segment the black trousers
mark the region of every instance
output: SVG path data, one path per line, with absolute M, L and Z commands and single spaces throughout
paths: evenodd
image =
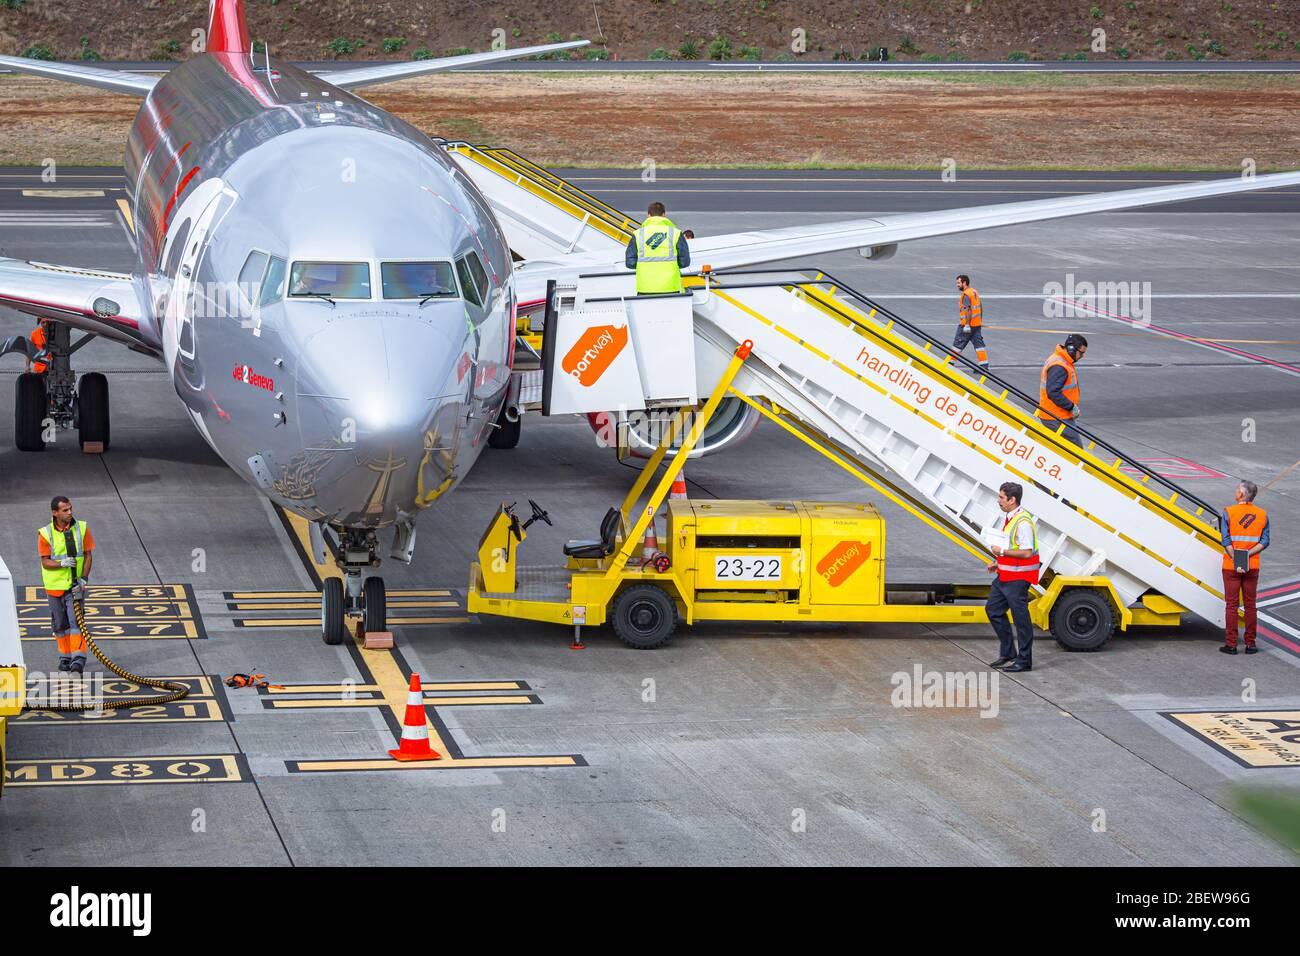
M 1028 607 L 1029 582 L 1021 580 L 1001 581 L 996 576 L 992 582 L 986 605 L 987 615 L 999 639 L 999 658 L 1016 659 L 1023 666 L 1032 666 L 1033 628 Z M 1013 641 L 1012 628 L 1006 617 L 1008 609 L 1015 624 L 1015 640 Z

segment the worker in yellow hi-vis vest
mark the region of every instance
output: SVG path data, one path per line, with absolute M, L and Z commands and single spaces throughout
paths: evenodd
M 665 214 L 666 210 L 661 202 L 652 202 L 648 208 L 647 217 L 629 241 L 626 248 L 625 263 L 627 268 L 636 270 L 636 290 L 638 294 L 655 294 L 682 292 L 681 270 L 690 266 L 689 247 L 685 236 Z
M 75 585 L 88 579 L 92 563 L 94 541 L 85 521 L 75 520 L 69 498 L 57 496 L 51 500 L 52 522 L 38 530 L 37 552 L 42 568 L 42 579 L 50 610 L 52 635 L 56 638 L 60 657 L 59 672 L 83 673 L 87 655 L 87 642 L 77 623 L 73 606 Z

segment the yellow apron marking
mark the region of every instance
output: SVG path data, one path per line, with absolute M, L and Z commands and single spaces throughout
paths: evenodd
M 236 627 L 247 628 L 291 628 L 320 627 L 320 618 L 280 618 L 268 617 L 252 619 L 238 619 L 234 622 Z M 459 624 L 468 623 L 469 617 L 423 617 L 401 618 L 388 617 L 387 621 L 388 625 L 414 625 Z
M 266 693 L 270 695 L 283 694 L 305 694 L 354 693 L 379 691 L 379 685 L 371 683 L 358 683 L 356 684 L 293 684 L 267 688 Z M 446 682 L 421 682 L 426 696 L 431 692 L 457 692 L 526 689 L 521 681 Z
M 1164 717 L 1245 768 L 1252 769 L 1291 767 L 1300 769 L 1300 709 L 1284 710 L 1228 710 L 1197 712 L 1160 712 Z
M 38 198 L 97 198 L 105 196 L 105 192 L 101 189 L 77 189 L 71 188 L 65 189 L 50 188 L 46 189 L 23 189 L 21 194 L 25 197 Z
M 178 783 L 204 783 L 239 782 L 251 779 L 244 754 L 220 754 L 216 755 L 193 755 L 110 757 L 70 759 L 11 759 L 5 772 L 5 787 L 14 787 Z
M 129 204 L 126 199 L 117 199 L 116 203 L 132 235 L 135 235 L 135 230 L 133 218 Z

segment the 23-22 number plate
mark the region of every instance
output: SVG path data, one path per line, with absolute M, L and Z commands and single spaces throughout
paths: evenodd
M 770 581 L 777 582 L 783 579 L 783 561 L 780 556 L 734 555 L 716 555 L 714 559 L 715 569 L 715 578 L 720 581 Z

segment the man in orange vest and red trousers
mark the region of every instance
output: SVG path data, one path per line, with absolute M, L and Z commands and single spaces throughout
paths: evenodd
M 1223 513 L 1221 524 L 1222 543 L 1224 548 L 1223 575 L 1226 609 L 1226 643 L 1219 650 L 1227 654 L 1237 655 L 1238 629 L 1238 603 L 1244 607 L 1244 641 L 1246 654 L 1256 654 L 1256 596 L 1260 563 L 1259 554 L 1270 545 L 1269 523 L 1266 511 L 1253 503 L 1258 489 L 1254 483 L 1242 479 L 1235 492 L 1236 503 L 1227 507 Z
M 1039 583 L 1039 555 L 1035 524 L 1031 515 L 1022 508 L 1023 487 L 1019 483 L 1007 482 L 1000 486 L 998 504 L 1004 516 L 1001 527 L 994 530 L 1006 534 L 1006 544 L 994 544 L 991 548 L 994 559 L 986 568 L 995 574 L 986 604 L 987 616 L 1000 641 L 999 656 L 990 666 L 1012 673 L 1030 671 L 1032 667 L 1033 626 L 1028 607 L 1029 587 Z M 1006 617 L 1008 609 L 1015 624 L 1015 641 Z

